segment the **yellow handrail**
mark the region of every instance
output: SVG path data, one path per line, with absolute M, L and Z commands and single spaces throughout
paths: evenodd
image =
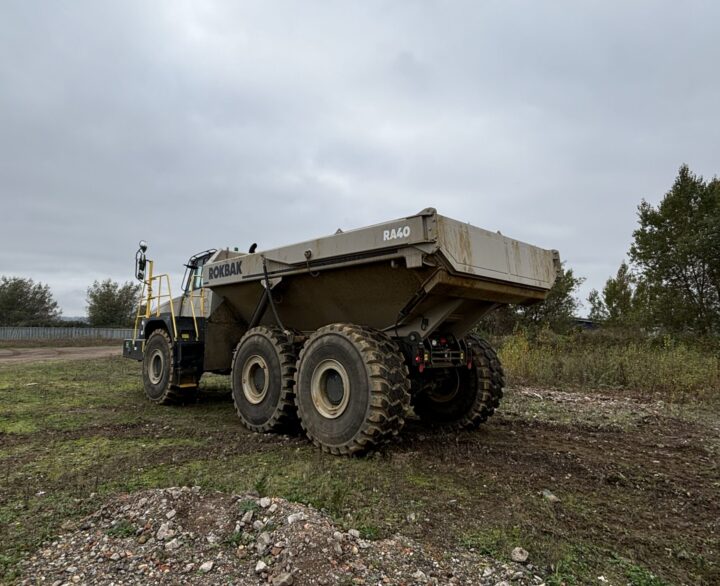
M 148 260 L 148 276 L 143 283 L 134 326 L 133 339 L 138 340 L 137 336 L 139 327 L 139 323 L 142 318 L 147 319 L 153 315 L 160 316 L 160 307 L 163 299 L 167 299 L 169 303 L 174 338 L 177 338 L 177 329 L 174 305 L 172 301 L 172 295 L 169 274 L 153 275 L 153 261 Z M 195 324 L 196 337 L 199 337 L 197 322 L 193 307 L 193 320 Z M 153 295 L 153 285 L 157 280 L 157 294 Z M 167 287 L 167 293 L 163 294 L 163 282 L 165 282 Z M 203 316 L 204 314 L 204 304 L 203 306 Z M 143 300 L 144 302 L 144 312 L 143 309 Z
M 200 299 L 200 315 L 204 317 L 205 313 L 204 302 L 205 304 L 205 291 L 203 287 L 196 289 L 194 287 L 194 278 L 191 282 L 188 298 L 190 305 L 196 337 L 196 339 L 199 339 L 199 332 L 194 300 L 196 299 Z M 199 291 L 199 295 L 195 294 Z
M 141 293 L 135 320 L 133 335 L 134 340 L 138 340 L 138 332 L 141 319 L 147 319 L 153 315 L 160 316 L 160 307 L 163 299 L 167 299 L 169 303 L 174 338 L 177 338 L 177 329 L 175 311 L 171 290 L 169 274 L 153 275 L 153 261 L 148 259 L 147 277 L 143 282 Z M 198 288 L 194 287 L 196 281 L 192 280 L 188 294 L 196 337 L 199 341 L 199 330 L 194 300 L 200 299 L 200 316 L 205 317 L 205 290 L 202 285 Z M 167 293 L 163 295 L 163 281 L 167 287 Z M 155 282 L 157 294 L 153 294 Z

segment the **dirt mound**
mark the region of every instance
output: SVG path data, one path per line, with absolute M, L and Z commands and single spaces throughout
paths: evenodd
M 337 528 L 327 516 L 309 507 L 280 499 L 202 491 L 198 486 L 137 492 L 117 497 L 74 526 L 66 525 L 64 534 L 21 563 L 22 584 L 166 584 L 306 585 L 367 584 L 463 584 L 496 585 L 511 582 L 518 585 L 540 584 L 544 581 L 534 573 L 532 564 L 504 563 L 471 552 L 429 551 L 414 540 L 401 536 L 375 541 L 364 540 L 354 528 L 346 532 Z

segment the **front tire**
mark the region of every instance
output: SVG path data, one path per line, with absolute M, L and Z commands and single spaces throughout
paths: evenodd
M 179 389 L 172 384 L 173 357 L 172 344 L 168 333 L 162 329 L 157 329 L 151 333 L 144 348 L 143 359 L 143 383 L 146 396 L 153 403 L 166 405 L 179 402 L 181 397 Z
M 233 358 L 231 378 L 233 400 L 237 413 L 245 427 L 256 432 L 267 432 L 290 426 L 295 419 L 294 395 L 296 354 L 293 344 L 289 342 L 284 332 L 278 328 L 257 327 L 248 331 L 243 337 L 238 345 Z
M 434 425 L 456 429 L 475 429 L 492 415 L 497 408 L 503 395 L 504 373 L 496 353 L 488 343 L 477 335 L 471 334 L 465 338 L 467 351 L 472 358 L 471 368 L 461 367 L 426 371 L 426 379 L 420 382 L 421 388 L 413 397 L 413 407 L 415 412 L 424 422 Z
M 398 433 L 403 426 L 405 412 L 409 405 L 409 388 L 408 371 L 399 348 L 390 338 L 378 331 L 349 324 L 332 324 L 317 330 L 306 342 L 300 354 L 296 376 L 296 401 L 300 423 L 309 439 L 324 451 L 338 455 L 347 455 L 363 453 L 380 445 Z

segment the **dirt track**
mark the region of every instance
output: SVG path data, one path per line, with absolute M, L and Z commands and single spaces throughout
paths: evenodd
M 7 364 L 30 363 L 37 362 L 65 360 L 74 360 L 112 356 L 121 354 L 122 348 L 118 346 L 65 347 L 57 348 L 26 348 L 14 349 L 0 348 L 0 365 Z

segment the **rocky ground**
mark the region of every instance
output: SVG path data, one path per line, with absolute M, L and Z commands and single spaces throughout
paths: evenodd
M 470 551 L 429 551 L 413 539 L 397 535 L 390 539 L 372 541 L 363 539 L 357 530 L 342 531 L 328 517 L 317 510 L 281 499 L 205 491 L 197 487 L 183 487 L 138 492 L 117 497 L 77 524 L 65 524 L 61 535 L 21 563 L 21 584 L 51 584 L 55 586 L 78 584 L 217 584 L 293 586 L 308 585 L 383 585 L 464 584 L 500 586 L 542 584 L 543 580 L 528 558 L 528 552 L 518 547 L 511 554 L 516 562 L 503 563 Z

